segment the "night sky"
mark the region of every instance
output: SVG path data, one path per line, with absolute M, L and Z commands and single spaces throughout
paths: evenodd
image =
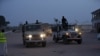
M 7 21 L 10 21 L 10 23 L 9 25 L 13 26 L 21 24 L 19 23 L 24 23 L 26 20 L 31 23 L 34 23 L 37 19 L 42 22 L 55 23 L 54 20 L 54 18 L 56 18 L 60 20 L 61 20 L 62 16 L 65 16 L 67 19 L 69 23 L 75 23 L 77 22 L 79 24 L 86 24 L 90 23 L 89 24 L 91 23 L 91 19 L 92 17 L 91 12 L 92 12 L 100 8 L 100 0 L 0 0 L 0 15 L 6 16 L 5 17 Z

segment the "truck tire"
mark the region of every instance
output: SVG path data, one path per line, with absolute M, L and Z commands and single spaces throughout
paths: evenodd
M 42 42 L 42 47 L 46 47 L 46 42 Z
M 25 45 L 25 41 L 23 39 L 23 45 Z
M 69 42 L 66 36 L 63 36 L 62 38 L 63 40 L 64 45 L 65 44 L 69 44 Z
M 59 40 L 57 39 L 56 38 L 55 43 L 58 43 Z
M 82 43 L 82 39 L 76 41 L 78 42 L 76 43 L 81 44 Z
M 55 39 L 55 35 L 53 35 L 53 42 Z
M 25 39 L 23 38 L 25 38 L 23 33 L 22 36 L 23 45 L 25 45 Z
M 57 39 L 55 35 L 53 37 L 53 41 L 56 43 L 58 43 L 59 40 Z
M 29 43 L 25 43 L 25 47 L 28 48 L 29 48 Z
M 62 43 L 67 44 L 67 40 L 64 36 L 63 41 L 64 42 Z

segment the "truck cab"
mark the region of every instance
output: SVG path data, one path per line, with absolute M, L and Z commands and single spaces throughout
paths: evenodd
M 42 24 L 25 24 L 27 25 L 23 25 L 22 30 L 23 44 L 27 47 L 31 46 L 32 45 L 38 44 L 43 46 L 44 48 L 46 45 L 46 39 L 47 37 L 45 32 L 43 31 L 46 30 L 42 28 Z

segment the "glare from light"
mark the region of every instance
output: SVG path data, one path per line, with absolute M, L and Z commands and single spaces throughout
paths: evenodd
M 46 34 L 40 34 L 41 39 L 42 38 L 46 37 Z
M 83 33 L 79 32 L 80 35 Z
M 69 35 L 69 33 L 66 33 L 66 35 Z
M 75 31 L 78 32 L 80 30 L 77 28 L 75 28 Z
M 32 35 L 28 35 L 29 38 L 32 38 Z

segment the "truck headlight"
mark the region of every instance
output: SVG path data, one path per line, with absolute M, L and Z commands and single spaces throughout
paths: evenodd
M 31 39 L 32 37 L 31 33 L 30 35 L 27 36 L 27 38 Z
M 80 33 L 79 31 L 79 35 L 82 35 L 81 31 Z
M 40 34 L 41 39 L 42 38 L 46 37 L 46 34 Z
M 66 35 L 69 35 L 69 33 L 66 33 Z
M 75 28 L 75 31 L 78 32 L 80 30 L 77 28 Z

